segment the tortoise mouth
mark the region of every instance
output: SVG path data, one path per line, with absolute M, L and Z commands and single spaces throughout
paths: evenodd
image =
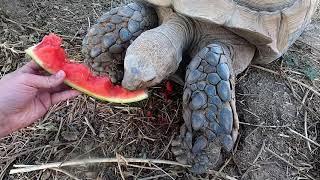
M 247 0 L 234 0 L 235 3 L 241 6 L 243 6 L 256 11 L 265 11 L 272 12 L 284 9 L 285 8 L 292 6 L 296 0 L 269 0 L 265 1 Z

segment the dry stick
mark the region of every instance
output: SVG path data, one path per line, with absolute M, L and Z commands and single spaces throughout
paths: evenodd
M 313 49 L 319 52 L 320 52 L 320 50 L 316 47 L 314 45 L 308 44 L 305 42 L 301 40 L 297 40 L 297 41 L 307 45 L 311 47 Z
M 259 116 L 252 112 L 246 109 L 242 109 L 245 111 L 259 119 L 261 119 Z
M 14 49 L 14 47 L 10 47 L 6 45 L 8 44 L 4 43 L 2 44 L 0 44 L 0 48 L 2 48 L 10 51 L 14 54 L 24 54 L 24 51 L 22 51 Z
M 304 125 L 305 137 L 308 138 L 308 131 L 307 122 L 308 118 L 307 120 L 308 115 L 306 110 L 305 109 L 304 118 Z M 306 141 L 309 151 L 312 152 L 311 145 L 310 147 L 310 142 L 308 141 Z
M 285 128 L 289 126 L 290 125 L 276 126 L 270 125 L 266 125 L 252 124 L 244 122 L 239 122 L 239 124 L 251 126 L 265 128 Z
M 307 122 L 308 118 L 306 117 L 308 117 L 307 110 L 305 110 L 304 115 L 304 127 L 305 137 L 309 138 L 308 137 L 308 129 Z M 302 100 L 300 109 L 302 108 L 305 103 L 307 98 L 310 91 L 311 90 L 307 90 Z M 307 143 L 308 148 L 310 152 L 312 152 L 311 145 L 310 147 L 310 143 L 309 141 L 305 142 Z
M 116 152 L 116 156 L 118 168 L 122 179 L 125 180 L 125 178 L 122 171 L 120 163 L 120 159 L 122 159 L 122 156 L 117 153 Z M 125 160 L 126 164 L 127 164 L 127 163 Z
M 266 146 L 265 150 L 277 157 L 279 159 L 283 161 L 292 167 L 299 171 L 303 170 L 302 169 L 301 167 L 298 167 L 291 163 L 287 160 L 279 155 L 272 151 L 268 148 Z
M 81 180 L 72 174 L 62 169 L 56 168 L 49 168 L 51 169 L 62 173 L 66 175 L 75 180 Z
M 19 23 L 10 19 L 3 17 L 4 19 L 5 20 L 15 24 L 19 26 L 23 26 L 30 29 L 40 32 L 47 32 L 45 30 L 39 29 L 34 27 Z
M 297 80 L 290 77 L 286 77 L 288 80 L 296 83 L 310 90 L 316 94 L 316 95 L 320 96 L 320 92 L 319 92 L 315 89 L 312 87 Z M 264 71 L 277 75 L 281 76 L 281 74 L 272 70 L 259 66 L 255 65 L 251 65 L 251 66 Z
M 5 20 L 17 25 L 21 27 L 23 26 L 24 27 L 37 31 L 42 33 L 46 33 L 48 31 L 34 27 L 20 23 L 17 22 L 10 19 L 4 17 Z M 69 38 L 82 40 L 81 39 L 80 37 L 74 37 L 65 35 L 57 34 L 60 36 L 64 38 Z
M 226 174 L 221 172 L 221 173 L 218 172 L 214 170 L 209 170 L 210 175 L 211 174 L 218 175 L 222 178 L 229 180 L 237 180 L 237 179 Z
M 161 168 L 155 164 L 154 163 L 150 163 L 157 168 L 157 169 L 161 171 L 173 180 L 175 180 L 173 177 Z
M 167 174 L 160 174 L 162 175 L 157 175 L 149 177 L 142 178 L 138 178 L 138 180 L 152 180 L 164 177 L 167 177 Z
M 19 152 L 15 154 L 11 155 L 12 156 L 9 158 L 7 159 L 11 160 L 9 159 L 14 159 L 21 156 L 32 152 L 35 151 L 45 148 L 49 148 L 51 147 L 64 145 L 69 144 L 71 143 L 59 143 L 61 144 L 46 145 L 32 149 L 27 150 L 22 152 Z M 8 160 L 0 160 L 0 163 L 2 163 Z
M 252 164 L 254 165 L 257 161 L 261 155 L 265 147 L 265 141 L 267 140 L 263 140 L 263 144 L 262 144 L 261 148 L 258 153 Z
M 29 172 L 46 169 L 51 168 L 56 168 L 60 167 L 73 166 L 89 164 L 102 163 L 118 163 L 119 161 L 117 158 L 94 158 L 92 159 L 74 160 L 62 162 L 58 162 L 50 163 L 39 165 L 34 165 L 23 168 L 14 169 L 10 170 L 10 174 Z M 190 165 L 186 165 L 173 161 L 163 160 L 153 159 L 149 159 L 129 158 L 125 158 L 125 162 L 122 158 L 120 161 L 121 163 L 147 163 L 162 164 L 179 166 L 184 167 L 191 167 Z
M 87 132 L 88 131 L 86 127 L 85 130 L 83 134 L 79 140 L 78 140 L 76 145 L 74 146 L 73 147 L 73 148 L 69 154 L 68 152 L 68 156 L 67 154 L 65 159 L 68 159 L 71 154 L 77 149 L 75 148 L 78 148 L 80 143 L 81 143 L 84 137 L 87 133 Z
M 84 125 L 85 123 L 89 128 L 93 134 L 94 135 L 96 136 L 97 135 L 95 131 L 95 130 L 89 121 L 87 117 L 84 117 L 85 121 Z
M 55 138 L 54 143 L 57 143 L 59 141 L 58 138 L 60 134 L 64 121 L 63 117 L 60 121 L 58 131 L 56 134 Z M 51 156 L 54 152 L 55 151 L 57 150 L 57 147 L 52 147 L 50 152 L 48 156 L 47 157 L 46 163 L 50 160 Z
M 129 164 L 124 164 L 127 166 L 131 167 L 140 168 L 141 170 L 146 169 L 150 170 L 154 170 L 158 171 L 160 169 L 153 167 L 149 167 L 138 165 L 127 163 Z
M 304 104 L 305 105 L 306 100 L 309 94 L 310 90 L 307 90 L 301 102 L 301 105 L 300 110 Z
M 302 107 L 306 109 L 305 110 L 309 111 L 310 113 L 314 115 L 314 118 L 317 118 L 320 122 L 320 117 L 319 119 L 320 115 L 320 113 L 316 111 L 314 111 L 309 107 L 303 103 L 301 102 L 303 101 L 294 96 L 295 99 L 300 102 Z
M 161 158 L 170 147 L 171 144 L 174 138 L 175 134 L 172 134 L 172 135 L 168 144 L 167 145 L 159 155 L 157 158 L 157 159 Z
M 229 157 L 229 158 L 223 165 L 219 170 L 217 173 L 219 174 L 215 174 L 214 178 L 211 180 L 216 180 L 216 179 L 218 176 L 217 175 L 221 174 L 224 168 L 228 165 L 232 158 L 232 156 Z
M 16 164 L 12 166 L 16 168 L 28 167 L 35 166 L 33 165 L 26 165 L 20 164 Z
M 3 180 L 5 177 L 5 175 L 7 172 L 8 167 L 15 161 L 15 159 L 11 159 L 10 161 L 6 163 L 6 165 L 2 168 L 2 172 L 0 174 L 0 180 Z
M 265 148 L 265 150 L 269 152 L 275 156 L 289 165 L 299 171 L 304 170 L 304 168 L 300 167 L 298 167 L 294 165 L 279 155 L 272 151 L 268 148 Z M 314 178 L 307 174 L 304 175 L 311 179 L 315 179 Z
M 312 140 L 305 136 L 304 136 L 301 134 L 297 132 L 290 128 L 288 128 L 290 132 L 291 132 L 301 137 L 310 142 L 318 147 L 320 147 L 320 144 Z

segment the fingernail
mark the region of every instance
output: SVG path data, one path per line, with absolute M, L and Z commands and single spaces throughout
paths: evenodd
M 56 78 L 60 79 L 61 78 L 65 76 L 65 72 L 61 70 L 60 70 L 56 73 L 55 77 L 56 75 Z

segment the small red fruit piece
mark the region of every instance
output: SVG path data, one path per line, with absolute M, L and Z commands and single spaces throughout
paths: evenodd
M 146 116 L 149 118 L 153 117 L 152 116 L 152 112 L 151 111 L 147 111 Z
M 167 81 L 166 84 L 166 93 L 168 94 L 172 94 L 173 92 L 173 84 L 169 81 Z

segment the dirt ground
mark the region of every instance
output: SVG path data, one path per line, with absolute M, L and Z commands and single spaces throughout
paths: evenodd
M 30 165 L 54 162 L 63 162 L 68 160 L 106 157 L 111 158 L 122 156 L 128 158 L 174 160 L 170 150 L 169 143 L 178 131 L 183 120 L 181 116 L 182 88 L 174 83 L 174 93 L 168 98 L 163 97 L 165 82 L 151 89 L 150 99 L 130 105 L 123 105 L 103 103 L 83 95 L 75 99 L 55 105 L 42 120 L 33 125 L 0 140 L 0 179 L 121 179 L 121 175 L 126 179 L 273 179 L 320 179 L 320 151 L 319 147 L 320 137 L 320 102 L 319 91 L 320 50 L 316 40 L 319 36 L 320 26 L 320 17 L 318 11 L 313 20 L 313 25 L 289 50 L 283 57 L 262 69 L 258 67 L 251 66 L 238 77 L 236 92 L 237 96 L 237 107 L 241 123 L 240 128 L 240 137 L 234 154 L 217 173 L 212 172 L 206 176 L 194 176 L 186 169 L 178 166 L 147 163 L 120 165 L 113 163 L 88 164 L 9 175 L 9 171 L 16 165 Z M 111 8 L 129 2 L 125 1 L 120 2 L 111 0 L 72 0 L 68 1 L 60 0 L 53 1 L 43 0 L 2 0 L 0 6 L 0 77 L 18 68 L 29 60 L 22 51 L 28 47 L 40 41 L 43 36 L 49 32 L 54 32 L 63 36 L 65 41 L 64 46 L 72 58 L 81 59 L 81 41 L 90 25 L 104 12 Z

